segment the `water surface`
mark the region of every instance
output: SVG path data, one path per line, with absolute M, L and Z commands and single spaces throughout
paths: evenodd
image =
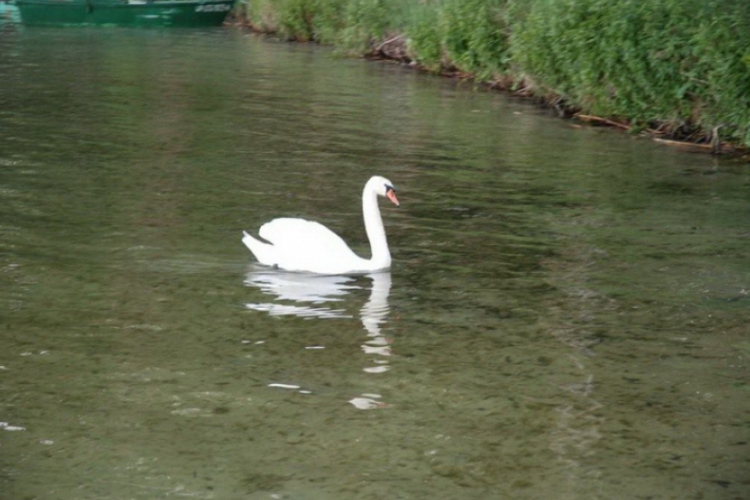
M 0 499 L 286 498 L 291 499 L 539 499 L 741 499 L 750 492 L 750 358 L 749 170 L 741 164 L 694 155 L 607 130 L 573 127 L 525 103 L 389 65 L 337 58 L 324 48 L 270 42 L 230 30 L 149 31 L 24 29 L 6 26 L 0 33 L 0 414 Z M 327 224 L 364 255 L 367 251 L 358 197 L 371 174 L 385 175 L 399 187 L 400 209 L 381 204 L 394 261 L 392 272 L 366 276 L 316 277 L 258 268 L 239 236 L 276 216 L 305 216 Z

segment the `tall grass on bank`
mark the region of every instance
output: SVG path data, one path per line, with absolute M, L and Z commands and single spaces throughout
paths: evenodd
M 500 80 L 521 84 L 543 94 L 552 94 L 562 97 L 568 105 L 588 113 L 620 120 L 639 128 L 655 128 L 682 136 L 699 135 L 736 141 L 750 147 L 750 0 L 323 0 L 248 0 L 248 17 L 256 28 L 298 40 L 310 40 L 334 45 L 349 53 L 366 54 L 382 49 L 384 42 L 397 41 L 399 55 L 434 71 L 448 69 L 470 73 L 482 80 Z
M 508 42 L 509 31 L 505 17 L 507 0 L 248 0 L 248 18 L 252 25 L 262 31 L 276 33 L 289 39 L 333 44 L 348 52 L 366 54 L 386 40 L 398 36 L 409 58 L 432 70 L 453 69 L 474 74 L 487 79 L 508 69 L 510 58 Z
M 420 2 L 412 9 L 413 17 L 405 29 L 409 42 L 409 48 L 413 58 L 430 69 L 455 69 L 475 74 L 481 79 L 489 79 L 509 71 L 510 55 L 508 39 L 510 32 L 506 17 L 508 0 L 443 0 L 430 2 Z
M 750 3 L 743 0 L 576 0 L 534 0 L 524 18 L 514 25 L 512 40 L 513 60 L 518 71 L 537 86 L 560 95 L 590 113 L 624 119 L 642 127 L 660 124 L 674 131 L 689 133 L 694 130 L 716 131 L 750 145 Z

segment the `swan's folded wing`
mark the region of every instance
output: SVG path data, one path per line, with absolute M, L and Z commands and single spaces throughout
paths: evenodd
M 263 239 L 273 244 L 278 251 L 287 252 L 304 253 L 314 255 L 345 255 L 352 252 L 342 239 L 331 230 L 319 223 L 297 218 L 280 218 L 271 221 L 260 227 L 259 234 Z

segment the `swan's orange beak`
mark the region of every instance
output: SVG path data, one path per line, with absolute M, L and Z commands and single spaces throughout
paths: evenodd
M 395 191 L 395 190 L 391 188 L 386 191 L 386 196 L 391 202 L 397 206 L 401 206 L 396 196 Z

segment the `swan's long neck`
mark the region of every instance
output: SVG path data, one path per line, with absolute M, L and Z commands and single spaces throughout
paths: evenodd
M 363 191 L 362 200 L 364 221 L 367 235 L 370 243 L 372 255 L 370 260 L 373 270 L 378 270 L 388 268 L 391 263 L 391 259 L 384 227 L 377 200 L 377 193 L 367 185 Z

